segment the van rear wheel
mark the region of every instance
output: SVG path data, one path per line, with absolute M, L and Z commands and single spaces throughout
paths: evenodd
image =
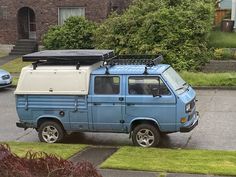
M 41 142 L 52 143 L 58 143 L 62 141 L 65 135 L 63 128 L 57 122 L 51 121 L 46 121 L 41 124 L 38 130 L 38 135 Z
M 132 136 L 132 140 L 134 145 L 144 147 L 155 147 L 159 144 L 160 140 L 161 137 L 159 132 L 157 128 L 154 126 L 150 124 L 141 124 L 139 125 L 138 125 L 134 128 Z

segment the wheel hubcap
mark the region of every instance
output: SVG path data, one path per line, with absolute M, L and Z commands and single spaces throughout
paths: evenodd
M 57 141 L 59 136 L 58 130 L 53 126 L 47 126 L 43 129 L 42 136 L 45 142 L 49 143 L 53 143 Z
M 153 145 L 154 141 L 154 135 L 152 131 L 148 129 L 142 129 L 137 133 L 136 138 L 136 139 L 139 145 L 143 147 L 149 147 Z

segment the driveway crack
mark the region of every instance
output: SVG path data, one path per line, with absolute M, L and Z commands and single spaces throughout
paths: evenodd
M 30 130 L 30 131 L 17 138 L 16 137 L 16 141 L 18 141 L 22 138 L 30 134 L 30 132 L 31 134 L 33 130 Z

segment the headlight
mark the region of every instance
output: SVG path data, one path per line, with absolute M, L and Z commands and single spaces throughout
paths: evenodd
M 191 104 L 189 102 L 186 106 L 186 113 L 192 112 L 191 111 Z
M 10 79 L 10 75 L 3 75 L 2 78 L 4 80 Z

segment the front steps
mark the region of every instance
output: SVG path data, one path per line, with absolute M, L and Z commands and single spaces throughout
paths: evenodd
M 22 40 L 18 40 L 13 48 L 9 54 L 10 55 L 23 55 L 31 53 L 38 51 L 38 45 L 36 41 L 35 40 L 25 39 L 20 39 Z

